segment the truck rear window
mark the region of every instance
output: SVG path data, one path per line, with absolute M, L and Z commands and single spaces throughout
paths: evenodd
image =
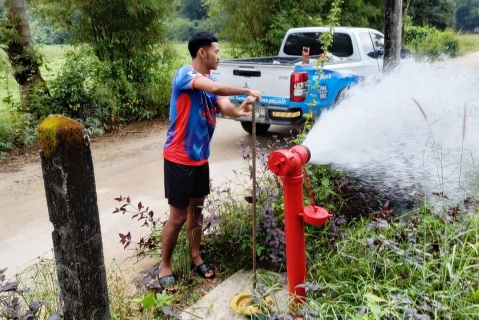
M 309 32 L 303 33 L 291 33 L 286 40 L 283 50 L 285 54 L 295 56 L 301 56 L 303 46 L 310 47 L 310 56 L 320 55 L 323 51 L 321 47 L 320 39 L 321 33 Z M 333 44 L 327 50 L 337 57 L 350 57 L 353 53 L 353 48 L 351 39 L 349 35 L 344 33 L 335 33 L 333 36 Z

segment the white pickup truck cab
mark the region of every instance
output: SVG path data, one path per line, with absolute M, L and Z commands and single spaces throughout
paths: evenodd
M 256 134 L 266 133 L 271 124 L 299 125 L 304 121 L 303 114 L 313 111 L 318 117 L 322 109 L 331 107 L 341 96 L 344 91 L 364 78 L 379 74 L 383 68 L 384 36 L 379 31 L 368 28 L 346 27 L 335 27 L 333 33 L 333 43 L 326 53 L 328 60 L 324 65 L 319 82 L 319 86 L 315 86 L 319 77 L 317 65 L 317 58 L 323 53 L 320 37 L 323 32 L 330 32 L 330 27 L 305 27 L 291 29 L 286 33 L 277 56 L 220 60 L 217 70 L 211 70 L 211 75 L 220 81 L 243 87 L 247 87 L 261 92 L 263 99 L 255 105 Z M 248 132 L 252 132 L 252 120 L 250 116 L 234 119 L 241 122 L 242 127 Z M 302 57 L 303 47 L 310 47 L 309 59 L 303 64 Z M 243 95 L 230 96 L 231 101 L 239 104 L 247 97 Z M 218 117 L 226 117 L 220 113 Z

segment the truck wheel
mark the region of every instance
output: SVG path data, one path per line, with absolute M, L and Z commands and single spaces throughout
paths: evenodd
M 337 96 L 333 105 L 335 106 L 342 102 L 342 101 L 348 97 L 348 91 L 349 87 L 348 87 L 341 89 Z
M 270 124 L 268 124 L 256 123 L 256 134 L 259 135 L 265 134 L 268 130 L 270 126 Z M 241 124 L 242 128 L 247 132 L 250 134 L 252 134 L 252 122 L 250 122 L 242 121 Z

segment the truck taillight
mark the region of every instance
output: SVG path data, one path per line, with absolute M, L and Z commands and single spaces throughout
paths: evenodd
M 297 72 L 292 74 L 291 78 L 290 87 L 290 101 L 296 102 L 300 102 L 305 100 L 308 92 L 309 87 L 308 74 L 307 72 Z

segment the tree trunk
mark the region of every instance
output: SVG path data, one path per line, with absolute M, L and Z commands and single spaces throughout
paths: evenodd
M 14 75 L 15 79 L 19 85 L 21 102 L 24 110 L 28 107 L 30 94 L 32 94 L 34 85 L 40 83 L 44 86 L 43 90 L 48 95 L 48 91 L 45 82 L 41 75 L 38 62 L 36 58 L 31 36 L 28 18 L 26 13 L 25 0 L 5 0 L 5 4 L 6 16 L 10 23 L 10 27 L 16 31 L 15 38 L 8 41 L 6 51 L 10 62 L 14 71 Z
M 400 60 L 401 47 L 402 13 L 402 0 L 386 0 L 385 5 L 385 33 L 384 31 L 385 38 L 384 69 L 386 72 L 392 69 L 399 64 Z

